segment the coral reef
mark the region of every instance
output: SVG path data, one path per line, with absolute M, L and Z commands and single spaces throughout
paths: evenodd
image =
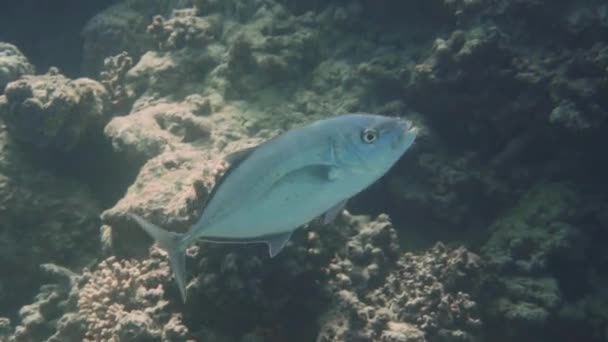
M 114 113 L 128 113 L 133 98 L 133 94 L 128 92 L 125 86 L 126 73 L 130 70 L 134 62 L 127 52 L 123 52 L 118 55 L 106 58 L 104 61 L 103 71 L 101 71 L 99 76 L 100 82 L 105 88 L 109 96 L 111 107 L 111 111 Z
M 159 50 L 167 50 L 180 49 L 185 47 L 196 48 L 202 47 L 217 39 L 222 29 L 221 24 L 221 19 L 217 16 L 208 16 L 204 18 L 195 15 L 194 10 L 183 10 L 175 12 L 169 20 L 165 20 L 162 16 L 158 15 L 154 17 L 152 23 L 147 28 L 147 32 L 152 35 Z
M 562 221 L 561 215 L 566 215 L 564 209 L 573 205 L 571 196 L 564 196 L 563 189 L 539 186 L 528 193 L 519 204 L 491 227 L 492 235 L 482 250 L 488 261 L 489 267 L 498 269 L 490 274 L 497 274 L 499 278 L 487 283 L 505 293 L 495 297 L 488 305 L 489 317 L 497 319 L 509 319 L 511 327 L 519 324 L 543 326 L 551 314 L 555 315 L 561 304 L 561 294 L 555 278 L 550 275 L 549 268 L 552 258 L 559 257 L 560 253 L 567 254 L 578 253 L 573 248 L 580 248 L 580 234 L 574 227 Z M 514 328 L 511 332 L 518 332 Z
M 2 218 L 0 225 L 0 268 L 4 271 L 0 283 L 0 314 L 8 315 L 15 305 L 21 305 L 35 290 L 42 279 L 39 270 L 39 264 L 52 262 L 68 266 L 75 269 L 85 266 L 94 257 L 98 250 L 97 231 L 100 209 L 97 201 L 90 192 L 74 181 L 62 179 L 46 171 L 41 170 L 9 135 L 6 127 L 0 120 L 0 214 Z
M 52 341 L 73 340 L 84 333 L 83 327 L 79 326 L 78 317 L 71 317 L 74 322 L 67 322 L 67 320 L 62 318 L 63 313 L 69 311 L 76 302 L 77 294 L 77 288 L 80 276 L 65 268 L 52 264 L 41 264 L 41 270 L 47 275 L 54 278 L 55 283 L 42 286 L 33 303 L 25 306 L 19 311 L 20 323 L 14 330 L 14 335 L 7 341 L 36 341 L 47 340 Z M 59 327 L 62 327 L 68 335 L 61 334 Z
M 318 342 L 343 341 L 479 341 L 481 334 L 481 323 L 479 310 L 470 291 L 475 291 L 481 265 L 479 257 L 463 248 L 449 249 L 439 243 L 423 254 L 400 253 L 396 232 L 385 215 L 381 215 L 375 222 L 361 217 L 355 219 L 350 227 L 354 231 L 347 243 L 347 247 L 338 253 L 327 267 L 330 274 L 329 287 L 333 295 L 333 307 L 323 321 Z
M 145 216 L 149 215 L 171 221 L 160 221 L 163 225 L 176 222 L 185 228 L 185 224 L 200 212 L 201 206 L 220 171 L 225 167 L 220 151 L 225 148 L 232 151 L 247 145 L 247 139 L 232 127 L 231 107 L 216 108 L 217 112 L 212 115 L 204 117 L 194 115 L 200 110 L 201 102 L 193 100 L 178 104 L 160 103 L 133 113 L 128 116 L 115 118 L 105 127 L 105 133 L 111 140 L 117 152 L 127 155 L 129 159 L 142 161 L 142 167 L 136 180 L 121 200 L 113 207 L 103 212 L 102 219 L 109 228 L 116 225 L 125 227 L 125 215 L 129 210 L 141 211 Z M 132 245 L 133 238 L 121 237 L 121 232 L 131 232 L 137 236 L 145 236 L 134 224 L 130 229 L 120 229 L 112 233 L 112 240 L 116 242 L 117 251 L 122 249 L 117 247 L 126 243 L 124 253 L 138 248 Z M 216 99 L 212 97 L 205 100 L 215 103 Z
M 84 341 L 110 340 L 115 339 L 119 341 L 146 341 L 163 340 L 174 341 L 186 339 L 188 331 L 177 314 L 166 315 L 168 302 L 162 298 L 164 293 L 162 285 L 168 278 L 168 265 L 161 263 L 156 257 L 142 262 L 125 260 L 119 261 L 111 257 L 98 264 L 93 272 L 82 274 L 87 280 L 78 293 L 77 316 L 86 322 Z
M 2 94 L 6 85 L 24 75 L 33 74 L 35 69 L 17 47 L 11 44 L 0 42 L 0 94 Z
M 606 146 L 608 67 L 608 6 L 600 0 L 551 2 L 547 1 L 353 1 L 231 0 L 163 1 L 123 0 L 94 17 L 84 29 L 84 72 L 101 80 L 69 80 L 53 71 L 48 75 L 26 76 L 32 68 L 8 69 L 10 84 L 0 102 L 0 112 L 7 126 L 2 128 L 0 195 L 0 209 L 11 222 L 0 224 L 2 260 L 15 275 L 0 281 L 0 305 L 19 284 L 41 284 L 36 265 L 52 261 L 72 268 L 75 273 L 56 267 L 44 266 L 62 279 L 61 284 L 44 286 L 32 304 L 23 308 L 20 315 L 0 320 L 0 333 L 10 340 L 89 340 L 338 341 L 605 341 L 608 324 L 605 238 L 608 159 L 599 147 Z M 347 213 L 328 227 L 314 223 L 298 231 L 279 258 L 269 260 L 263 245 L 236 246 L 199 244 L 188 250 L 188 304 L 181 305 L 164 256 L 155 249 L 147 260 L 149 240 L 125 215 L 133 211 L 170 230 L 183 231 L 196 219 L 217 177 L 226 169 L 223 155 L 269 138 L 302 123 L 340 113 L 360 110 L 411 117 L 425 129 L 415 147 L 376 188 L 354 201 L 363 213 L 389 212 L 372 219 Z M 93 218 L 99 211 L 90 194 L 71 183 L 37 171 L 22 158 L 21 146 L 68 152 L 78 147 L 89 132 L 102 133 L 113 146 L 115 160 L 130 160 L 134 178 L 101 215 L 103 254 L 97 252 Z M 104 259 L 82 273 L 79 269 L 94 256 Z M 28 227 L 27 238 L 11 227 Z M 0 47 L 0 85 L 4 58 Z
M 99 130 L 109 119 L 106 113 L 108 106 L 108 95 L 103 86 L 94 80 L 83 78 L 75 80 L 68 79 L 63 76 L 55 69 L 51 69 L 47 74 L 36 76 L 26 76 L 6 86 L 5 96 L 0 97 L 0 114 L 13 138 L 34 148 L 49 152 L 69 152 L 75 148 L 88 133 L 95 129 Z
M 106 57 L 113 56 L 125 51 L 136 59 L 153 46 L 153 42 L 146 33 L 146 27 L 150 18 L 155 14 L 155 8 L 141 1 L 135 0 L 120 1 L 93 17 L 82 30 L 81 34 L 84 40 L 82 69 L 86 76 L 94 77 L 101 71 Z
M 492 225 L 490 237 L 482 250 L 482 254 L 487 261 L 488 268 L 484 277 L 484 308 L 489 326 L 510 326 L 504 341 L 520 338 L 530 339 L 557 336 L 561 333 L 583 336 L 600 336 L 606 324 L 605 315 L 597 310 L 587 310 L 589 298 L 602 298 L 604 291 L 598 288 L 597 267 L 601 267 L 603 256 L 594 261 L 596 255 L 604 255 L 588 239 L 598 233 L 599 227 L 594 227 L 594 218 L 605 205 L 584 209 L 583 199 L 571 186 L 564 184 L 538 184 L 521 198 L 519 202 Z M 560 322 L 560 328 L 556 328 L 550 335 L 544 328 L 552 321 Z M 587 315 L 590 322 L 596 322 L 595 326 L 591 326 L 580 319 L 580 315 Z M 586 296 L 581 298 L 577 291 L 582 288 L 589 288 Z
M 188 330 L 181 321 L 181 314 L 167 314 L 168 302 L 163 299 L 163 283 L 167 281 L 169 269 L 167 263 L 161 260 L 157 253 L 151 259 L 141 262 L 133 260 L 116 260 L 113 256 L 97 264 L 93 270 L 78 275 L 66 269 L 50 264 L 43 265 L 43 269 L 56 278 L 56 283 L 43 286 L 32 304 L 23 307 L 20 312 L 20 324 L 14 330 L 14 334 L 7 339 L 12 342 L 30 341 L 187 341 L 189 336 Z

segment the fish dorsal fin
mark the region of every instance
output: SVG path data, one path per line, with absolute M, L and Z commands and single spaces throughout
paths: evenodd
M 281 233 L 269 236 L 265 242 L 267 243 L 269 249 L 269 253 L 271 258 L 277 255 L 285 246 L 290 239 L 293 232 L 294 231 L 290 231 L 285 233 Z
M 277 139 L 281 135 L 277 135 L 269 139 L 254 146 L 244 148 L 230 153 L 225 156 L 224 159 L 227 162 L 232 166 L 232 165 L 236 166 L 242 162 L 253 152 L 257 149 L 262 146 L 270 143 Z
M 252 154 L 255 150 L 273 140 L 275 139 L 273 138 L 265 142 L 263 142 L 258 145 L 253 146 L 241 149 L 230 153 L 225 156 L 224 160 L 229 163 L 229 167 L 224 173 L 217 181 L 208 197 L 210 199 L 212 198 L 216 191 L 220 186 L 227 178 L 233 170 L 234 170 Z
M 346 199 L 341 201 L 332 207 L 324 213 L 322 221 L 323 224 L 327 224 L 333 221 L 343 210 L 348 200 L 349 199 Z
M 224 157 L 224 160 L 229 163 L 229 166 L 224 173 L 216 182 L 208 196 L 206 202 L 205 207 L 213 197 L 222 184 L 228 177 L 233 170 L 240 164 L 256 149 L 261 145 L 257 145 L 243 149 L 230 153 Z
M 238 164 L 247 158 L 254 150 L 258 148 L 258 146 L 253 146 L 251 147 L 246 148 L 230 153 L 225 156 L 224 160 L 229 163 L 231 167 L 236 164 Z
M 229 153 L 223 158 L 229 165 L 228 167 L 221 177 L 218 179 L 208 195 L 202 210 L 204 212 L 208 204 L 212 199 L 220 188 L 222 184 L 237 167 L 242 163 L 257 149 L 273 141 L 278 138 L 278 135 L 268 140 L 257 145 L 245 148 Z

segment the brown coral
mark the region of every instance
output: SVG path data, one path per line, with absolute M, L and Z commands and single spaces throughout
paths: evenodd
M 98 264 L 95 271 L 83 274 L 87 281 L 79 291 L 77 304 L 79 316 L 83 318 L 87 326 L 85 337 L 85 341 L 136 341 L 159 340 L 167 322 L 158 320 L 167 309 L 168 302 L 163 299 L 164 292 L 163 285 L 169 276 L 169 269 L 167 263 L 155 258 L 141 262 L 130 260 L 118 260 L 112 257 Z
M 439 243 L 424 254 L 405 253 L 398 258 L 395 232 L 386 216 L 381 216 L 375 221 L 370 222 L 360 218 L 352 218 L 351 228 L 357 233 L 349 242 L 349 246 L 333 260 L 328 269 L 331 275 L 329 286 L 334 296 L 334 308 L 324 325 L 319 341 L 356 341 L 362 339 L 369 341 L 479 341 L 481 324 L 479 311 L 470 291 L 475 291 L 476 281 L 480 266 L 478 257 L 464 248 L 449 249 Z

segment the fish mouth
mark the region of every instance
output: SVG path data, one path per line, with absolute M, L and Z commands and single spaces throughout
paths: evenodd
M 401 127 L 403 128 L 403 132 L 407 135 L 407 134 L 411 134 L 415 135 L 417 134 L 419 130 L 411 121 L 403 119 L 401 119 L 400 122 Z
M 409 147 L 415 139 L 419 130 L 410 120 L 402 119 L 400 118 L 397 123 L 397 129 L 395 132 L 395 138 L 392 142 L 391 145 L 393 149 L 401 149 L 404 145 Z

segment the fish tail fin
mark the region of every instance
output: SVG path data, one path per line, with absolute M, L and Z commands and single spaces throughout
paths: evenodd
M 137 215 L 133 214 L 129 214 L 130 217 L 137 222 L 142 229 L 152 237 L 161 248 L 167 252 L 173 273 L 183 301 L 186 302 L 186 278 L 185 255 L 186 243 L 184 243 L 185 234 L 167 231 L 162 228 L 151 223 Z

